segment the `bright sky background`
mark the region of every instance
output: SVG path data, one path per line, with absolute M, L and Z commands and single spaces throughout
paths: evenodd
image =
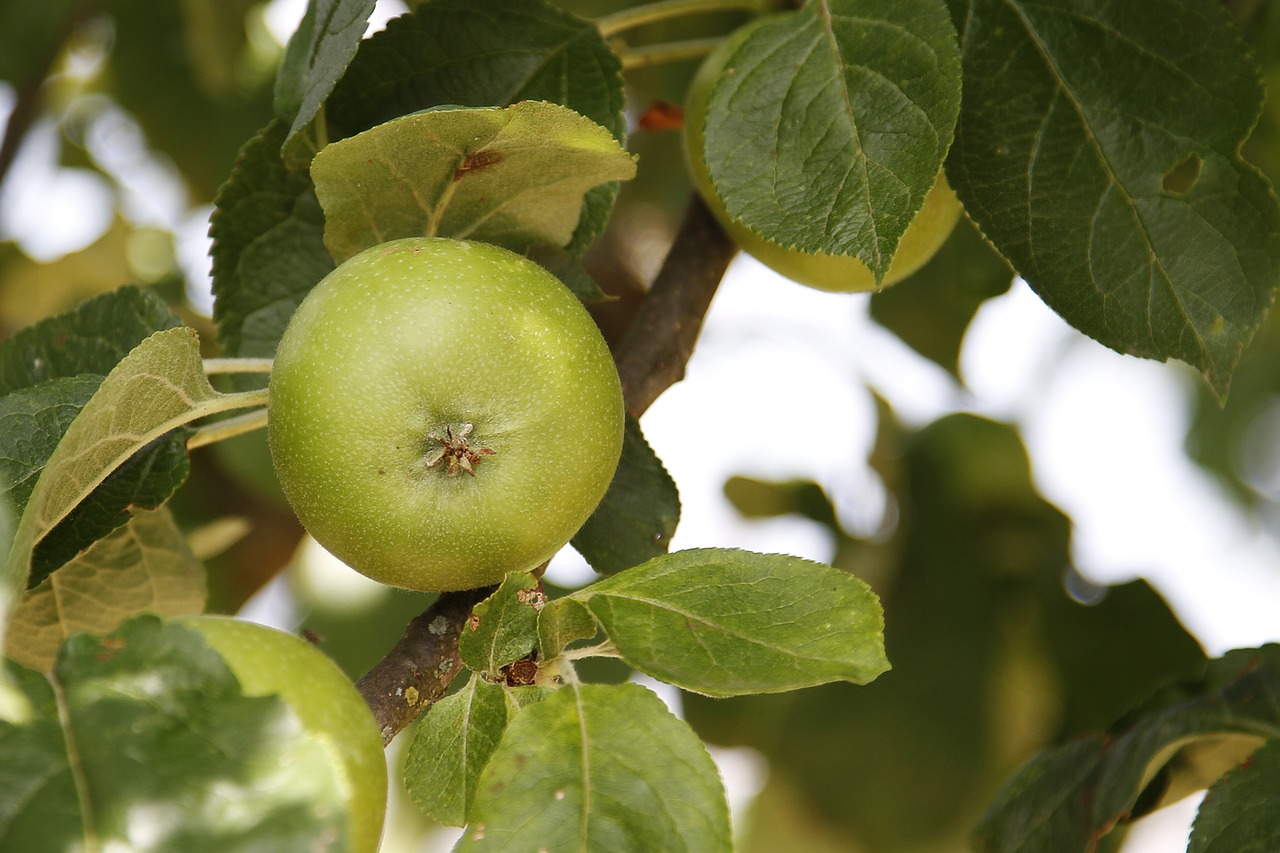
M 1086 577 L 1107 584 L 1145 575 L 1163 592 L 1211 654 L 1280 639 L 1280 548 L 1273 534 L 1246 519 L 1212 479 L 1189 461 L 1182 450 L 1195 376 L 1185 369 L 1119 356 L 1073 332 L 1022 283 L 982 308 L 965 341 L 962 364 L 967 390 L 868 319 L 868 297 L 826 294 L 792 284 L 745 256 L 735 261 L 712 306 L 686 380 L 670 389 L 641 421 L 647 437 L 680 486 L 684 514 L 673 547 L 732 546 L 830 560 L 833 544 L 825 529 L 804 519 L 743 520 L 723 498 L 722 485 L 733 474 L 814 480 L 826 488 L 850 532 L 875 530 L 885 509 L 885 492 L 865 460 L 876 430 L 870 385 L 908 425 L 921 426 L 950 411 L 973 411 L 1021 426 L 1041 492 L 1073 518 L 1075 567 Z M 56 128 L 37 125 L 0 198 L 0 237 L 16 239 L 31 256 L 44 261 L 92 243 L 109 222 L 112 189 L 98 174 L 56 166 Z M 207 282 L 207 209 L 191 209 L 170 165 L 150 154 L 136 125 L 119 110 L 107 110 L 89 131 L 90 152 L 125 188 L 125 210 L 132 220 L 168 228 L 179 236 L 179 259 L 192 281 Z M 1126 852 L 1182 850 L 1194 799 L 1139 825 Z M 747 753 L 721 755 L 736 805 L 759 784 L 760 765 Z M 266 23 L 285 38 L 304 8 L 301 0 L 275 0 Z M 563 582 L 583 582 L 593 577 L 577 555 L 567 554 L 553 562 L 552 575 Z M 0 85 L 0 120 L 12 107 L 12 92 Z M 380 2 L 376 27 L 403 6 Z M 208 297 L 197 290 L 194 301 L 207 306 Z

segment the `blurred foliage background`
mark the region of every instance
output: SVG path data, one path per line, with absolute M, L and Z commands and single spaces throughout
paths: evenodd
M 746 519 L 805 517 L 829 532 L 834 563 L 869 580 L 885 601 L 891 672 L 869 687 L 835 685 L 783 695 L 720 701 L 684 696 L 686 716 L 711 744 L 750 747 L 768 759 L 769 776 L 740 833 L 742 851 L 941 851 L 963 848 L 966 834 L 1002 780 L 1032 753 L 1053 740 L 1100 727 L 1171 675 L 1188 670 L 1204 653 L 1154 588 L 1142 579 L 1103 590 L 1072 570 L 1072 521 L 1038 492 L 1022 438 L 1013 425 L 958 412 L 913 431 L 881 400 L 878 434 L 870 462 L 888 492 L 890 512 L 874 536 L 845 530 L 831 496 L 815 483 L 734 476 L 723 484 L 725 498 Z M 4 335 L 99 292 L 132 282 L 157 288 L 217 353 L 209 313 L 204 235 L 210 206 L 242 143 L 270 120 L 273 77 L 283 49 L 270 24 L 289 4 L 241 0 L 11 0 L 0 5 L 0 116 L 8 116 L 0 152 L 0 333 Z M 191 476 L 172 505 L 208 563 L 212 608 L 232 613 L 294 562 L 302 532 L 274 484 L 263 436 L 251 435 L 195 452 Z M 627 75 L 639 176 L 623 189 L 609 229 L 588 254 L 588 270 L 616 300 L 594 309 L 609 338 L 619 338 L 663 257 L 689 193 L 678 132 L 641 121 L 679 104 L 695 62 L 637 68 Z M 1196 383 L 1185 452 L 1231 494 L 1238 510 L 1271 537 L 1280 526 L 1280 320 L 1273 315 L 1240 363 L 1226 406 Z M 911 280 L 870 300 L 871 317 L 961 383 L 960 354 L 971 319 L 983 303 L 1009 290 L 1011 274 L 971 226 L 963 222 L 942 252 Z M 326 589 L 326 579 L 292 573 L 296 617 L 354 677 L 379 658 L 430 597 L 387 590 Z M 1280 12 L 1262 0 L 1229 2 L 1273 91 L 1280 86 Z M 720 35 L 745 19 L 736 12 L 628 32 L 633 45 Z M 1244 153 L 1275 182 L 1280 173 L 1280 107 L 1271 101 Z M 589 17 L 632 5 L 622 0 L 575 0 L 561 4 Z M 587 677 L 625 679 L 626 672 L 606 668 Z

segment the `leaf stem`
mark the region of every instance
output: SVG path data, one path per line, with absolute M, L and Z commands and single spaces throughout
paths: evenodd
M 197 428 L 186 444 L 188 450 L 193 450 L 197 448 L 241 435 L 265 427 L 267 423 L 267 411 L 264 407 L 259 409 Z
M 246 373 L 271 373 L 273 360 L 268 358 L 210 358 L 203 360 L 202 364 L 206 375 Z
M 565 660 L 570 661 L 591 657 L 621 658 L 621 654 L 611 640 L 606 640 L 596 645 L 561 651 L 560 657 Z
M 625 71 L 662 64 L 697 59 L 701 58 L 712 51 L 722 41 L 722 37 L 711 37 L 648 45 L 636 48 L 629 48 L 624 45 L 619 46 L 616 50 Z
M 622 10 L 596 19 L 597 28 L 603 37 L 608 38 L 622 32 L 645 25 L 690 15 L 738 9 L 759 12 L 770 7 L 768 0 L 662 0 L 658 2 Z

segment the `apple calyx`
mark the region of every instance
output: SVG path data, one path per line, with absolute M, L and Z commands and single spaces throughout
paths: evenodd
M 475 476 L 474 466 L 485 456 L 495 455 L 496 451 L 487 447 L 472 447 L 467 438 L 473 428 L 473 423 L 466 422 L 458 424 L 446 424 L 433 430 L 428 434 L 430 439 L 439 443 L 440 447 L 434 450 L 426 457 L 425 464 L 427 468 L 439 467 L 448 475 L 452 477 L 464 472 L 471 476 Z

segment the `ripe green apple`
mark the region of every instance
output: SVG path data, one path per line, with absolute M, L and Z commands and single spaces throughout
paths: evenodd
M 386 809 L 387 771 L 381 736 L 370 710 L 341 669 L 329 658 L 305 640 L 279 630 L 225 616 L 202 615 L 173 620 L 200 633 L 208 645 L 221 656 L 240 683 L 245 696 L 279 695 L 297 716 L 306 730 L 320 741 L 334 757 L 344 776 L 340 781 L 348 808 L 349 839 L 345 848 L 354 853 L 374 853 L 378 848 Z
M 837 292 L 860 292 L 877 290 L 874 274 L 855 257 L 824 254 L 808 254 L 770 241 L 731 217 L 714 187 L 704 156 L 706 123 L 709 99 L 715 84 L 725 73 L 731 56 L 756 29 L 775 18 L 765 17 L 745 25 L 724 41 L 706 58 L 691 82 L 686 99 L 684 117 L 684 139 L 688 165 L 696 187 L 717 219 L 737 244 L 749 254 L 783 276 L 816 289 Z M 962 207 L 943 174 L 939 173 L 936 183 L 926 196 L 922 208 L 904 233 L 880 287 L 891 285 L 905 278 L 925 264 L 944 243 L 958 221 Z
M 269 444 L 282 489 L 308 532 L 339 559 L 375 580 L 399 587 L 439 591 L 473 588 L 498 582 L 509 572 L 531 570 L 562 548 L 590 516 L 610 485 L 620 454 L 625 416 L 619 380 L 609 349 L 590 315 L 558 279 L 531 261 L 494 245 L 440 238 L 407 238 L 374 246 L 345 261 L 307 295 L 289 323 L 278 348 L 269 384 Z

